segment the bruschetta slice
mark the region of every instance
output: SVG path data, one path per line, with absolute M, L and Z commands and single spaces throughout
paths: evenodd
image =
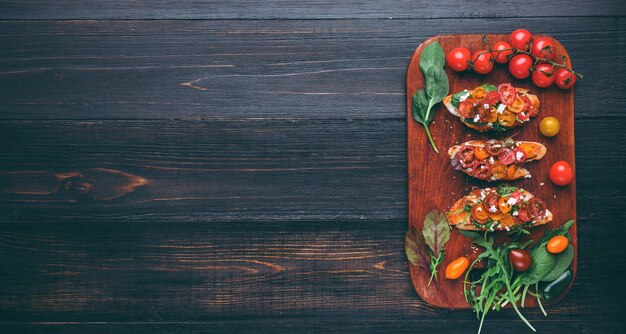
M 502 185 L 498 187 L 471 190 L 469 194 L 454 203 L 447 214 L 449 224 L 463 230 L 505 230 L 509 231 L 518 225 L 525 228 L 549 223 L 553 219 L 553 215 L 546 207 L 545 203 L 524 189 Z
M 467 126 L 481 132 L 491 131 L 502 132 L 522 125 L 538 114 L 540 103 L 536 95 L 530 94 L 527 89 L 515 88 L 510 83 L 503 83 L 497 87 L 491 84 L 484 84 L 479 86 L 472 90 L 465 90 L 448 96 L 443 99 L 444 104 L 452 115 L 456 116 Z
M 463 172 L 472 177 L 487 181 L 510 181 L 522 178 L 530 178 L 531 174 L 527 169 L 522 167 L 521 164 L 529 161 L 533 161 L 542 159 L 547 151 L 546 147 L 541 143 L 528 141 L 516 141 L 510 137 L 503 140 L 490 139 L 492 140 L 477 140 L 469 141 L 459 145 L 452 146 L 448 151 L 452 167 Z

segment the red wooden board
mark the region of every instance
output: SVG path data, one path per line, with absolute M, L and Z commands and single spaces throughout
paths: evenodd
M 576 182 L 564 187 L 553 185 L 548 177 L 549 167 L 557 160 L 566 160 L 575 169 L 573 89 L 563 91 L 556 87 L 541 89 L 534 86 L 530 79 L 518 80 L 509 74 L 506 65 L 497 64 L 489 75 L 481 75 L 471 72 L 458 73 L 446 68 L 450 85 L 450 94 L 466 89 L 472 89 L 483 83 L 501 84 L 509 81 L 513 86 L 526 88 L 538 96 L 541 104 L 538 116 L 523 126 L 501 134 L 491 133 L 480 133 L 466 127 L 440 103 L 435 107 L 436 115 L 430 129 L 441 154 L 435 153 L 430 146 L 423 127 L 413 120 L 410 100 L 416 91 L 424 87 L 423 76 L 419 68 L 420 55 L 423 47 L 433 41 L 439 41 L 445 53 L 458 46 L 465 46 L 473 52 L 489 47 L 483 42 L 482 35 L 458 35 L 436 36 L 426 41 L 417 48 L 410 61 L 407 71 L 408 198 L 409 202 L 409 225 L 421 230 L 425 215 L 431 208 L 447 212 L 453 203 L 476 187 L 485 187 L 498 184 L 476 180 L 452 168 L 446 149 L 456 144 L 476 139 L 502 138 L 515 134 L 516 140 L 528 140 L 542 142 L 547 148 L 547 153 L 541 161 L 525 164 L 533 178 L 514 181 L 508 183 L 523 188 L 544 200 L 548 208 L 554 215 L 554 220 L 546 226 L 553 228 L 571 219 L 576 219 Z M 438 289 L 434 282 L 428 285 L 430 273 L 417 267 L 410 266 L 411 278 L 416 291 L 423 300 L 437 307 L 469 308 L 464 298 L 462 279 L 454 280 L 445 279 L 443 272 L 449 263 L 460 256 L 474 256 L 469 240 L 462 236 L 457 229 L 453 228 L 450 241 L 445 245 L 445 259 L 439 268 Z M 543 137 L 538 131 L 540 119 L 547 116 L 557 117 L 561 125 L 560 133 L 552 138 Z M 564 54 L 567 58 L 567 65 L 571 66 L 566 50 L 558 41 L 554 40 L 558 60 Z M 537 241 L 544 232 L 546 225 L 534 228 L 530 238 Z M 494 43 L 500 40 L 508 40 L 508 35 L 487 35 L 488 40 Z M 570 231 L 573 245 L 577 252 L 577 229 L 575 224 Z M 497 240 L 506 239 L 506 232 L 495 232 Z M 577 263 L 577 254 L 572 265 L 575 274 Z M 527 306 L 535 306 L 535 300 L 527 300 Z

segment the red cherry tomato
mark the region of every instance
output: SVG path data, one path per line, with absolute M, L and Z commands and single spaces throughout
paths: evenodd
M 528 30 L 524 29 L 518 29 L 514 31 L 513 31 L 510 36 L 510 41 L 511 41 L 510 45 L 515 48 L 526 51 L 531 41 L 532 35 Z
M 530 69 L 533 65 L 533 61 L 531 57 L 525 54 L 518 54 L 510 60 L 508 65 L 509 71 L 515 78 L 520 79 L 524 79 L 530 77 Z
M 498 161 L 504 165 L 509 165 L 514 163 L 516 159 L 516 156 L 514 151 L 508 148 L 502 148 L 498 155 Z
M 559 67 L 555 72 L 555 82 L 558 87 L 562 89 L 568 89 L 572 87 L 576 82 L 577 78 L 575 74 L 568 70 L 564 68 Z
M 497 90 L 500 96 L 500 99 L 502 103 L 508 106 L 512 104 L 515 100 L 517 95 L 517 93 L 515 89 L 512 85 L 508 83 L 504 83 L 499 85 Z
M 521 221 L 525 223 L 531 221 L 531 218 L 527 208 L 523 207 L 521 207 L 518 211 L 518 217 L 520 220 Z
M 457 72 L 461 72 L 467 70 L 469 67 L 469 61 L 471 56 L 471 52 L 467 48 L 463 47 L 458 47 L 453 49 L 447 54 L 446 58 L 446 62 L 449 68 Z
M 492 51 L 491 55 L 495 62 L 503 64 L 507 62 L 508 60 L 508 56 L 512 54 L 514 50 L 505 50 L 507 49 L 511 49 L 511 45 L 508 43 L 503 41 L 499 41 L 501 42 L 498 42 L 492 46 Z M 506 51 L 501 51 L 504 50 Z
M 515 154 L 515 161 L 518 163 L 522 163 L 527 160 L 527 155 L 525 151 L 518 147 L 517 147 L 513 149 L 513 151 Z
M 494 65 L 491 59 L 491 53 L 486 50 L 479 50 L 472 55 L 473 69 L 476 73 L 483 74 L 488 74 L 493 69 Z
M 532 257 L 529 252 L 522 249 L 512 249 L 509 253 L 509 260 L 512 267 L 515 271 L 519 272 L 523 272 L 529 269 L 532 264 Z
M 539 37 L 532 40 L 531 50 L 531 54 L 537 57 L 546 58 L 554 61 L 555 55 L 555 51 L 554 44 L 549 38 L 545 37 Z
M 534 69 L 532 75 L 532 80 L 535 85 L 542 88 L 546 88 L 552 85 L 555 81 L 555 74 L 553 66 L 548 64 L 538 64 Z
M 570 166 L 567 162 L 563 161 L 558 161 L 552 165 L 549 172 L 549 176 L 551 180 L 554 184 L 563 186 L 571 183 L 574 177 L 574 174 Z
M 490 105 L 494 105 L 498 102 L 500 102 L 500 94 L 496 91 L 492 91 L 488 93 L 487 94 L 484 100 L 484 103 L 486 103 Z

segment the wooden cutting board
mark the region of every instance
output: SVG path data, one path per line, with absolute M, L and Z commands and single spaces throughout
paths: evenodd
M 525 164 L 533 178 L 513 181 L 508 184 L 524 188 L 544 200 L 549 210 L 553 212 L 555 218 L 547 227 L 554 228 L 571 219 L 576 219 L 576 181 L 565 187 L 553 185 L 548 176 L 550 165 L 559 160 L 567 161 L 575 171 L 574 122 L 574 104 L 573 89 L 561 90 L 555 86 L 545 89 L 535 87 L 530 79 L 518 80 L 509 74 L 506 64 L 495 64 L 494 70 L 486 75 L 480 75 L 471 71 L 458 73 L 446 68 L 450 86 L 450 94 L 466 89 L 472 89 L 483 83 L 497 84 L 510 82 L 514 87 L 522 87 L 537 95 L 541 104 L 538 116 L 523 126 L 501 134 L 493 133 L 480 133 L 466 127 L 440 103 L 435 107 L 436 115 L 430 128 L 435 141 L 441 153 L 437 154 L 432 150 L 423 127 L 413 119 L 411 107 L 412 94 L 424 87 L 424 79 L 419 67 L 420 55 L 424 46 L 433 41 L 438 41 L 446 54 L 455 47 L 464 46 L 472 52 L 488 48 L 480 34 L 470 35 L 457 35 L 435 36 L 422 43 L 414 52 L 407 69 L 407 97 L 408 176 L 409 224 L 421 231 L 425 214 L 432 209 L 448 211 L 453 203 L 476 187 L 481 188 L 500 184 L 476 180 L 452 168 L 447 153 L 448 148 L 459 143 L 476 139 L 504 138 L 513 134 L 516 140 L 528 140 L 542 142 L 547 148 L 547 153 L 542 160 Z M 411 277 L 415 290 L 423 300 L 435 306 L 445 308 L 469 308 L 463 294 L 463 279 L 449 280 L 444 277 L 445 268 L 453 260 L 461 256 L 477 256 L 470 246 L 470 241 L 453 228 L 449 242 L 445 245 L 445 259 L 439 268 L 438 287 L 434 282 L 428 285 L 430 273 L 415 266 L 410 266 Z M 539 122 L 546 116 L 556 117 L 561 123 L 560 133 L 552 138 L 543 137 L 539 131 Z M 576 253 L 572 267 L 575 274 L 577 265 L 577 228 L 575 224 L 570 231 Z M 557 59 L 563 55 L 567 57 L 567 65 L 571 67 L 568 54 L 560 43 L 554 39 Z M 539 240 L 547 225 L 534 228 L 530 237 L 534 240 Z M 508 35 L 493 35 L 486 35 L 491 44 L 501 40 L 508 41 Z M 506 232 L 495 232 L 497 242 L 506 239 Z M 536 300 L 527 300 L 527 306 L 536 306 Z M 555 302 L 562 298 L 566 291 Z

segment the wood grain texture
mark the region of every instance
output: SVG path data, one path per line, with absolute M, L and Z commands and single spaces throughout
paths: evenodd
M 3 284 L 0 293 L 0 327 L 11 332 L 149 332 L 160 328 L 192 333 L 214 327 L 219 332 L 258 331 L 371 331 L 408 332 L 420 328 L 441 329 L 441 321 L 451 324 L 444 332 L 463 332 L 477 324 L 471 311 L 444 312 L 426 305 L 413 291 L 401 242 L 407 223 L 405 120 L 240 120 L 100 121 L 0 121 L 0 168 L 4 171 L 48 171 L 56 173 L 98 167 L 122 171 L 151 181 L 130 194 L 110 201 L 48 202 L 46 196 L 1 194 L 0 199 L 0 265 Z M 613 148 L 612 142 L 626 139 L 626 123 L 604 118 L 579 120 L 577 136 L 580 244 L 579 273 L 571 293 L 562 302 L 550 308 L 548 319 L 529 309 L 530 320 L 544 331 L 617 332 L 624 328 L 620 308 L 624 288 L 616 266 L 625 254 L 619 238 L 607 238 L 606 232 L 620 229 L 626 217 L 622 209 L 626 194 L 604 175 L 623 175 L 626 150 Z M 516 315 L 507 311 L 490 315 L 485 332 L 527 332 L 522 323 L 510 322 Z M 97 185 L 107 185 L 104 173 L 90 177 Z M 587 254 L 605 254 L 598 259 Z
M 174 2 L 159 0 L 126 1 L 122 2 L 108 0 L 102 1 L 80 2 L 64 0 L 56 1 L 41 1 L 0 0 L 0 19 L 252 19 L 329 19 L 416 18 L 420 19 L 474 17 L 493 18 L 602 16 L 626 15 L 626 8 L 622 2 L 617 0 L 604 0 L 591 4 L 575 1 L 550 1 L 532 0 L 524 2 L 509 0 L 495 2 L 486 0 L 474 1 L 471 6 L 464 6 L 453 0 L 447 0 L 434 2 L 420 1 L 366 1 L 350 0 L 340 1 L 324 0 L 302 1 L 276 0 L 270 1 L 264 0 L 206 1 L 186 0 Z
M 563 42 L 585 79 L 575 88 L 580 262 L 574 287 L 565 300 L 549 309 L 549 318 L 529 309 L 529 318 L 544 333 L 622 333 L 626 328 L 621 312 L 625 290 L 619 264 L 626 255 L 618 232 L 623 227 L 626 192 L 615 185 L 625 170 L 626 149 L 616 144 L 626 140 L 623 94 L 626 58 L 620 53 L 598 60 L 596 49 L 626 47 L 624 5 L 616 1 L 561 3 L 543 2 L 505 15 L 515 2 L 498 2 L 465 10 L 441 2 L 420 6 L 414 2 L 250 2 L 148 1 L 49 2 L 0 0 L 0 76 L 0 321 L 1 333 L 121 333 L 201 332 L 228 333 L 473 332 L 478 322 L 469 310 L 446 312 L 427 305 L 413 291 L 401 243 L 407 223 L 405 71 L 410 54 L 422 40 L 437 34 L 507 32 L 521 26 L 554 36 Z M 484 333 L 528 333 L 511 311 L 490 314 Z M 146 184 L 129 189 L 130 180 L 147 180 Z M 210 20 L 153 20 L 161 18 L 205 18 Z
M 436 114 L 430 128 L 441 153 L 437 154 L 428 143 L 428 139 L 422 126 L 414 121 L 412 114 L 412 97 L 418 89 L 424 89 L 424 77 L 420 69 L 420 57 L 425 46 L 435 41 L 439 43 L 445 54 L 462 44 L 472 50 L 480 50 L 484 45 L 481 35 L 447 35 L 431 37 L 418 47 L 410 60 L 407 71 L 407 92 L 408 180 L 409 224 L 421 232 L 426 212 L 435 209 L 446 213 L 454 203 L 475 188 L 493 187 L 505 183 L 525 189 L 543 201 L 555 217 L 546 225 L 533 228 L 529 239 L 538 240 L 547 228 L 553 229 L 572 219 L 576 221 L 576 180 L 566 187 L 555 186 L 545 173 L 555 161 L 564 160 L 575 170 L 574 107 L 574 96 L 572 90 L 563 91 L 555 86 L 545 89 L 538 89 L 530 83 L 512 78 L 506 66 L 496 66 L 492 72 L 486 75 L 479 75 L 471 72 L 459 73 L 446 69 L 450 83 L 450 94 L 473 89 L 483 83 L 499 84 L 510 83 L 515 87 L 528 89 L 530 93 L 537 95 L 540 102 L 539 114 L 521 127 L 510 130 L 502 134 L 477 132 L 462 124 L 458 118 L 450 114 L 442 102 L 432 109 Z M 541 161 L 525 164 L 532 178 L 508 182 L 497 182 L 491 183 L 478 180 L 452 169 L 447 151 L 451 147 L 470 140 L 487 140 L 493 138 L 505 138 L 514 135 L 516 140 L 543 142 L 548 151 Z M 429 285 L 430 273 L 417 267 L 411 266 L 412 280 L 418 294 L 426 301 L 439 307 L 469 308 L 463 293 L 464 285 L 462 280 L 449 280 L 440 274 L 437 280 L 441 290 Z M 477 255 L 471 248 L 471 241 L 460 234 L 456 228 L 452 228 L 451 237 L 445 248 L 446 257 L 440 267 L 445 268 L 452 261 L 462 256 L 467 256 L 473 261 Z M 562 128 L 557 137 L 547 139 L 537 131 L 540 119 L 547 116 L 557 117 Z M 559 42 L 546 36 L 552 40 L 556 59 L 566 58 L 570 68 L 569 55 Z M 570 230 L 572 237 L 571 243 L 577 250 L 577 229 L 575 223 Z M 507 35 L 486 35 L 489 41 L 505 40 Z M 537 306 L 534 298 L 527 301 L 529 306 Z M 505 238 L 507 232 L 495 232 L 498 237 Z M 576 252 L 572 268 L 576 275 Z
M 613 91 L 625 91 L 626 55 L 619 53 L 611 55 L 612 62 L 600 61 L 592 50 L 601 50 L 609 41 L 614 49 L 626 49 L 626 18 L 574 18 L 500 20 L 472 19 L 418 20 L 210 21 L 0 21 L 0 97 L 1 119 L 141 119 L 250 117 L 383 119 L 404 117 L 406 64 L 415 48 L 421 41 L 438 34 L 504 32 L 523 26 L 555 37 L 567 47 L 576 69 L 585 74 L 584 85 L 575 86 L 578 119 L 603 116 L 623 118 L 624 114 L 617 106 L 626 104 L 626 97 Z

